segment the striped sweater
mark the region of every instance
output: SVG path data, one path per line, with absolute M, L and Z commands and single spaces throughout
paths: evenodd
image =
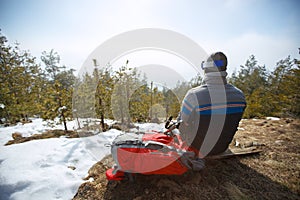
M 194 148 L 200 151 L 201 156 L 211 155 L 221 153 L 227 149 L 236 131 L 246 106 L 246 101 L 243 92 L 232 85 L 228 84 L 226 80 L 227 72 L 215 72 L 213 73 L 207 73 L 204 80 L 206 84 L 189 90 L 182 103 L 180 117 L 183 122 L 180 127 L 180 131 L 184 139 Z

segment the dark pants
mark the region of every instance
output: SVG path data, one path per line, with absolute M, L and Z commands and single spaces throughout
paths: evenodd
M 213 147 L 207 155 L 215 155 L 223 152 L 227 149 L 233 138 L 237 130 L 237 128 L 242 117 L 242 113 L 236 113 L 232 114 L 227 114 L 226 116 L 222 115 L 215 115 L 213 118 L 212 115 L 202 115 L 192 114 L 193 117 L 190 118 L 189 122 L 187 122 L 188 125 L 184 124 L 184 123 L 180 125 L 180 130 L 182 138 L 188 142 L 190 146 L 198 150 L 200 150 L 204 140 L 208 133 L 211 134 L 216 134 L 212 132 L 214 128 L 215 129 L 221 132 L 219 137 L 214 141 L 215 145 Z M 215 127 L 219 125 L 221 127 Z

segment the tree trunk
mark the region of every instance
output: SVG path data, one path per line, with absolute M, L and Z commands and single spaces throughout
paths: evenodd
M 78 123 L 78 128 L 81 129 L 80 123 L 77 115 L 76 114 L 77 125 Z
M 104 116 L 104 112 L 105 112 L 102 104 L 102 100 L 99 96 L 99 102 L 98 100 L 100 112 L 100 123 L 102 131 L 105 131 Z
M 67 127 L 66 120 L 64 113 L 64 112 L 63 108 L 61 111 L 61 115 L 64 126 L 65 131 L 68 131 Z M 60 101 L 62 101 L 60 97 L 59 99 L 59 105 L 61 109 L 62 106 L 62 102 Z
M 104 115 L 102 112 L 100 117 L 101 119 L 101 123 L 100 121 L 101 125 L 102 131 L 106 131 L 104 120 Z
M 66 120 L 64 114 L 64 112 L 62 112 L 62 118 L 64 126 L 65 131 L 68 131 L 67 126 Z

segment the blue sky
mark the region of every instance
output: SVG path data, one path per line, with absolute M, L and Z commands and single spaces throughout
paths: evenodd
M 160 28 L 172 30 L 185 35 L 196 42 L 208 52 L 223 50 L 227 55 L 229 62 L 228 72 L 238 71 L 239 66 L 245 64 L 246 59 L 253 53 L 256 57 L 259 64 L 264 65 L 270 70 L 274 69 L 276 62 L 290 55 L 294 58 L 299 58 L 298 48 L 300 48 L 300 1 L 294 0 L 213 0 L 209 1 L 195 0 L 114 0 L 107 1 L 101 0 L 25 0 L 21 1 L 15 0 L 0 0 L 0 25 L 1 31 L 11 42 L 18 41 L 23 49 L 28 49 L 35 57 L 40 57 L 42 51 L 49 51 L 53 49 L 59 53 L 62 59 L 62 63 L 69 67 L 79 69 L 90 53 L 103 42 L 112 37 L 123 32 L 141 28 Z

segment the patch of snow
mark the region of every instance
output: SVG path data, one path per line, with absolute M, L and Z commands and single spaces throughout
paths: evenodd
M 2 146 L 0 152 L 0 158 L 2 161 L 0 167 L 0 178 L 1 182 L 0 187 L 0 199 L 71 199 L 75 194 L 77 189 L 82 182 L 82 178 L 86 176 L 88 170 L 96 161 L 85 148 L 84 142 L 80 139 L 53 138 L 45 140 L 37 140 L 15 145 L 6 146 Z M 72 170 L 67 166 L 75 166 L 77 170 Z
M 134 124 L 134 125 L 139 128 L 131 129 L 131 131 L 136 132 L 136 131 L 145 132 L 155 130 L 155 131 L 164 132 L 165 130 L 164 125 L 166 124 L 162 123 L 160 124 L 152 123 L 138 123 Z
M 277 117 L 266 117 L 267 120 L 276 120 L 276 121 L 281 119 Z
M 47 122 L 46 122 L 41 119 L 32 119 L 32 123 L 27 123 L 23 125 L 22 123 L 19 123 L 15 126 L 4 127 L 0 128 L 0 145 L 4 145 L 7 141 L 12 139 L 11 135 L 13 134 L 11 133 L 17 132 L 21 134 L 25 137 L 29 136 L 33 134 L 45 132 L 45 131 L 50 128 L 47 126 Z
M 90 182 L 93 182 L 94 180 L 95 179 L 91 177 L 87 180 Z
M 0 199 L 10 199 L 14 200 L 25 199 L 71 199 L 76 193 L 80 185 L 84 182 L 83 178 L 87 176 L 88 170 L 97 162 L 110 153 L 110 145 L 115 137 L 123 132 L 114 129 L 88 137 L 77 138 L 69 139 L 64 137 L 30 141 L 25 143 L 3 146 L 7 141 L 12 139 L 11 135 L 15 132 L 19 132 L 24 136 L 29 136 L 33 134 L 44 132 L 51 129 L 63 129 L 63 125 L 56 125 L 50 128 L 47 123 L 41 119 L 32 119 L 32 123 L 20 124 L 10 127 L 6 127 L 0 128 Z M 164 131 L 164 124 L 143 123 L 135 125 L 139 127 L 139 131 L 147 132 L 153 130 L 160 131 Z M 77 119 L 68 122 L 68 127 L 77 129 Z M 99 119 L 89 119 L 95 124 L 99 123 Z M 106 120 L 107 123 L 115 123 L 111 120 Z M 87 119 L 78 119 L 82 122 Z
M 85 137 L 81 138 L 82 140 L 85 144 L 85 149 L 88 150 L 95 160 L 100 160 L 107 155 L 110 154 L 110 145 L 116 136 L 122 133 L 123 132 L 113 129 L 110 130 L 96 135 L 91 137 Z
M 108 124 L 109 126 L 115 123 L 117 121 L 109 119 L 105 119 L 104 122 Z
M 104 144 L 110 144 L 116 136 L 121 133 L 120 131 L 112 130 L 89 137 L 68 139 L 63 137 L 31 141 L 19 144 L 4 146 L 7 141 L 11 139 L 11 134 L 15 132 L 19 132 L 23 135 L 29 135 L 51 129 L 47 124 L 40 119 L 33 119 L 32 123 L 21 125 L 21 124 L 11 127 L 0 128 L 0 199 L 10 199 L 14 200 L 33 199 L 71 199 L 76 193 L 79 186 L 84 182 L 83 178 L 87 176 L 88 170 L 98 161 L 110 153 L 110 147 Z M 76 168 L 73 170 L 69 167 L 71 166 Z M 54 128 L 60 128 L 58 125 Z M 74 121 L 69 123 L 76 123 Z
M 275 144 L 280 145 L 281 145 L 285 142 L 282 140 L 277 140 L 276 139 Z
M 48 126 L 48 122 L 43 120 L 43 119 L 38 118 L 34 118 L 30 120 L 32 120 L 32 123 L 27 123 L 25 124 L 19 123 L 15 126 L 3 127 L 1 127 L 1 132 L 3 132 L 7 133 L 4 137 L 1 133 L 0 138 L 0 146 L 1 144 L 2 138 L 7 136 L 8 135 L 9 137 L 5 143 L 9 140 L 13 139 L 11 137 L 12 132 L 13 133 L 16 132 L 20 133 L 23 137 L 28 137 L 34 134 L 39 134 L 51 129 L 64 129 L 64 128 L 63 124 L 58 124 L 54 123 L 53 127 Z M 75 121 L 75 120 L 71 121 L 68 121 L 67 124 L 68 129 L 71 130 L 77 129 L 77 125 Z
M 66 106 L 63 106 L 57 109 L 59 110 L 57 111 L 61 112 L 68 109 L 67 108 Z

